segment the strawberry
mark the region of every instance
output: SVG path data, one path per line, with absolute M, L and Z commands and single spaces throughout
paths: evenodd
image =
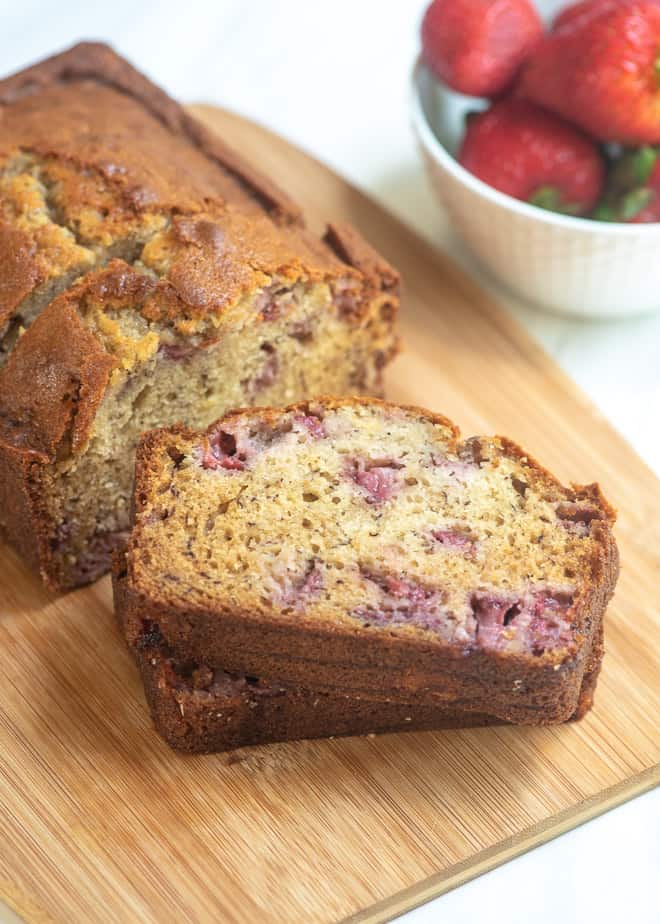
M 624 153 L 615 163 L 610 171 L 604 195 L 592 217 L 601 221 L 643 223 L 660 222 L 660 158 L 656 149 L 648 146 Z
M 601 11 L 606 6 L 612 8 L 618 6 L 619 0 L 579 0 L 579 2 L 573 4 L 559 11 L 553 22 L 552 27 L 555 30 L 584 15 L 591 15 Z M 660 0 L 649 0 L 655 5 L 660 5 Z
M 605 5 L 612 6 L 612 0 L 582 0 L 560 10 L 554 19 L 552 25 L 553 32 L 582 16 L 595 13 Z M 618 0 L 613 0 L 616 4 Z
M 554 31 L 545 37 L 523 67 L 518 87 L 518 94 L 557 113 L 580 127 L 597 139 L 635 146 L 660 142 L 660 4 L 655 0 L 586 0 L 582 10 L 566 11 Z
M 578 130 L 558 117 L 525 100 L 509 97 L 492 105 L 487 111 L 468 117 L 468 127 L 459 156 L 460 163 L 476 176 L 493 187 L 518 199 L 555 211 L 576 215 L 588 213 L 596 203 L 602 191 L 605 173 L 603 160 L 596 145 Z
M 459 92 L 474 96 L 497 96 L 510 85 L 523 62 L 532 51 L 542 35 L 542 23 L 530 0 L 434 0 L 426 11 L 422 25 L 423 58 L 435 76 Z

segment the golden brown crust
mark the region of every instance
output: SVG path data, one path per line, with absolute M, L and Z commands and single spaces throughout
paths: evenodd
M 16 308 L 44 279 L 44 272 L 35 258 L 36 246 L 31 236 L 26 232 L 14 227 L 7 222 L 0 220 L 0 264 L 2 271 L 0 278 L 0 332 L 3 324 L 9 319 Z
M 362 237 L 353 227 L 345 223 L 330 223 L 323 239 L 344 262 L 358 269 L 366 276 L 372 280 L 382 291 L 398 295 L 401 281 L 399 273 L 373 248 Z
M 50 589 L 57 589 L 59 585 L 50 542 L 53 524 L 48 504 L 51 488 L 46 466 L 62 453 L 79 450 L 86 440 L 97 408 L 105 390 L 110 373 L 116 362 L 82 323 L 76 311 L 68 304 L 52 304 L 31 327 L 29 341 L 22 337 L 7 363 L 0 371 L 0 527 L 32 567 L 39 570 Z
M 50 305 L 33 325 L 28 338 L 21 338 L 6 364 L 0 371 L 0 446 L 7 445 L 24 450 L 41 461 L 52 461 L 65 440 L 73 452 L 78 452 L 84 444 L 116 359 L 107 353 L 96 338 L 85 326 L 75 308 L 63 299 Z
M 304 228 L 299 207 L 114 52 L 102 44 L 84 43 L 0 82 L 0 363 L 3 358 L 3 337 L 9 330 L 12 342 L 24 315 L 34 316 L 56 293 L 64 291 L 19 340 L 0 377 L 0 463 L 5 473 L 0 490 L 7 496 L 0 520 L 9 537 L 34 561 L 36 553 L 52 587 L 59 581 L 50 568 L 45 526 L 44 473 L 38 469 L 67 453 L 82 451 L 111 370 L 121 360 L 86 320 L 90 314 L 137 309 L 147 324 L 171 325 L 179 336 L 193 336 L 205 346 L 224 312 L 268 286 L 323 282 L 346 304 L 345 323 L 359 323 L 370 311 L 377 319 L 383 290 L 374 256 L 367 269 L 358 238 L 340 255 Z M 387 316 L 376 322 L 391 328 L 398 303 L 389 294 Z M 393 351 L 384 349 L 378 365 L 384 365 Z
M 286 683 L 328 691 L 337 690 L 359 697 L 388 699 L 431 706 L 458 700 L 471 711 L 486 711 L 502 720 L 525 724 L 545 724 L 565 721 L 580 708 L 580 695 L 586 676 L 595 679 L 602 654 L 602 620 L 619 574 L 618 550 L 611 531 L 615 513 L 594 485 L 584 488 L 562 489 L 568 502 L 586 498 L 599 507 L 601 517 L 592 527 L 594 554 L 590 567 L 591 575 L 575 603 L 571 621 L 577 627 L 572 644 L 540 655 L 512 654 L 475 649 L 466 653 L 441 641 L 430 642 L 427 633 L 396 637 L 342 624 L 306 625 L 303 632 L 295 623 L 236 610 L 214 608 L 212 603 L 186 606 L 170 604 L 133 567 L 130 549 L 141 547 L 141 528 L 138 520 L 129 543 L 128 576 L 130 590 L 139 596 L 142 616 L 157 625 L 178 658 L 219 665 L 231 671 L 278 679 Z M 159 478 L 158 449 L 178 434 L 185 439 L 197 436 L 187 428 L 162 429 L 146 435 L 137 453 L 135 499 L 137 514 L 145 507 L 152 482 Z M 507 440 L 501 448 L 525 465 L 526 477 L 542 479 L 561 488 L 560 483 L 519 447 Z M 369 399 L 327 399 L 318 399 L 327 410 L 357 403 L 395 410 L 398 406 Z M 459 430 L 445 418 L 419 408 L 407 407 L 407 411 L 446 428 L 458 442 Z M 259 410 L 266 424 L 276 423 L 283 413 L 279 408 Z M 309 401 L 284 410 L 304 415 L 311 409 Z M 244 413 L 236 410 L 227 419 Z
M 116 54 L 104 45 L 84 43 L 0 82 L 0 253 L 5 271 L 0 290 L 0 331 L 29 295 L 67 273 L 80 274 L 99 267 L 113 254 L 141 259 L 163 276 L 171 269 L 171 281 L 185 304 L 211 312 L 232 299 L 240 285 L 248 289 L 256 274 L 315 277 L 324 274 L 338 276 L 347 265 L 358 269 L 364 297 L 396 287 L 396 273 L 349 228 L 329 233 L 330 247 L 306 231 L 297 205 Z M 239 274 L 236 267 L 246 270 L 251 259 L 255 272 Z M 219 271 L 208 273 L 215 260 Z
M 10 541 L 31 568 L 36 571 L 40 570 L 42 562 L 42 553 L 48 554 L 42 541 L 42 532 L 40 528 L 39 501 L 41 494 L 41 486 L 40 482 L 41 466 L 31 458 L 30 454 L 9 445 L 0 447 L 0 535 Z
M 0 290 L 0 330 L 25 299 L 42 284 L 70 271 L 83 272 L 100 267 L 108 255 L 131 253 L 159 275 L 168 275 L 182 302 L 198 311 L 215 311 L 268 276 L 338 277 L 346 266 L 357 268 L 365 299 L 367 287 L 388 292 L 396 285 L 397 274 L 348 227 L 329 232 L 332 248 L 304 229 L 298 207 L 269 181 L 253 170 L 172 100 L 104 45 L 84 43 L 0 82 L 0 255 L 4 269 Z M 278 230 L 274 218 L 291 227 Z
M 177 301 L 170 300 L 166 310 L 160 310 L 161 292 L 151 299 L 144 316 L 152 320 L 204 317 L 209 314 L 219 315 L 243 295 L 269 284 L 275 279 L 282 285 L 300 280 L 308 282 L 326 281 L 330 284 L 339 279 L 351 279 L 360 290 L 360 301 L 368 304 L 372 293 L 360 275 L 341 264 L 329 251 L 318 246 L 318 239 L 302 228 L 293 235 L 290 230 L 278 229 L 262 215 L 245 215 L 233 207 L 228 207 L 219 212 L 175 217 L 167 230 L 155 236 L 144 249 L 141 261 L 147 268 L 156 272 L 171 289 Z
M 359 406 L 380 408 L 384 410 L 401 411 L 420 417 L 448 432 L 453 440 L 458 442 L 461 432 L 458 426 L 446 416 L 415 405 L 395 403 L 377 397 L 321 395 L 310 400 L 294 403 L 285 408 L 258 408 L 260 415 L 267 424 L 275 424 L 283 413 L 292 411 L 298 413 L 313 412 L 314 408 L 320 405 L 328 411 Z M 194 431 L 187 428 L 163 428 L 152 432 L 155 440 L 157 435 L 175 431 L 194 436 Z M 247 413 L 254 413 L 255 408 L 237 408 L 229 412 L 223 419 L 235 418 Z M 152 434 L 145 434 L 145 441 L 152 439 Z M 207 429 L 211 430 L 216 424 Z
M 101 87 L 111 92 L 114 106 L 121 101 L 120 97 L 136 101 L 174 136 L 179 136 L 198 149 L 206 158 L 239 184 L 239 188 L 258 201 L 272 214 L 285 223 L 295 223 L 301 220 L 300 208 L 269 179 L 255 170 L 149 80 L 106 45 L 99 43 L 83 42 L 0 81 L 0 106 L 9 107 L 23 103 L 39 95 L 52 92 L 54 88 L 61 88 L 61 93 L 54 96 L 58 100 L 67 95 L 72 84 L 76 95 L 89 82 L 95 85 L 94 93 Z M 84 111 L 67 101 L 65 107 L 57 110 L 59 116 L 65 115 L 64 125 L 55 120 L 44 120 L 41 109 L 41 124 L 45 122 L 43 138 L 56 126 L 66 139 L 81 117 L 106 119 L 112 115 L 120 126 L 126 111 L 103 112 L 103 99 L 95 98 L 98 105 L 83 105 Z M 27 111 L 37 114 L 41 108 L 26 105 Z M 165 159 L 158 158 L 159 167 L 163 167 Z M 128 125 L 123 126 L 128 139 Z

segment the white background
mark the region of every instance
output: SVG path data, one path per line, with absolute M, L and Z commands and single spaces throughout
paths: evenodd
M 0 0 L 0 72 L 8 73 L 84 37 L 108 40 L 181 101 L 213 101 L 262 121 L 305 148 L 375 196 L 421 232 L 477 272 L 454 240 L 430 193 L 415 150 L 408 118 L 409 72 L 418 48 L 418 26 L 425 3 L 421 0 L 165 0 L 106 0 L 96 3 Z M 405 917 L 406 924 L 425 922 L 475 922 L 487 917 L 489 924 L 600 922 L 604 924 L 660 922 L 657 882 L 660 869 L 660 796 L 657 792 L 638 799 L 466 885 Z M 552 317 L 513 300 L 487 283 L 577 382 L 660 475 L 660 316 L 610 323 L 589 323 Z M 554 9 L 559 3 L 546 0 L 539 7 Z

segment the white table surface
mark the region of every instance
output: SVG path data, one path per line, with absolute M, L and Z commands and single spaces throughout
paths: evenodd
M 82 38 L 107 39 L 179 100 L 216 102 L 263 122 L 317 156 L 372 195 L 475 272 L 435 204 L 420 165 L 409 126 L 408 109 L 409 72 L 418 48 L 417 31 L 425 0 L 135 0 L 38 2 L 34 0 L 0 0 L 0 72 L 7 73 Z M 657 885 L 660 862 L 660 792 L 641 797 L 404 916 L 405 924 L 475 922 L 487 917 L 489 924 L 580 922 L 659 924 Z M 639 452 L 648 464 L 660 475 L 660 315 L 614 323 L 589 323 L 552 317 L 510 298 L 485 281 Z M 14 916 L 0 908 L 0 921 L 15 920 Z M 549 0 L 540 7 L 558 5 Z

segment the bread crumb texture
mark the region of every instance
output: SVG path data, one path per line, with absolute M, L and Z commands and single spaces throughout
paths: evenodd
M 262 615 L 302 625 L 341 624 L 395 634 L 427 634 L 455 646 L 536 655 L 571 645 L 580 627 L 571 621 L 576 602 L 591 584 L 593 563 L 598 558 L 593 525 L 611 514 L 595 492 L 579 494 L 562 486 L 507 441 L 481 438 L 460 442 L 450 423 L 419 411 L 373 402 L 318 402 L 281 412 L 255 411 L 229 415 L 201 436 L 163 432 L 143 449 L 143 461 L 151 475 L 141 496 L 129 556 L 133 585 L 147 588 L 151 600 Z

